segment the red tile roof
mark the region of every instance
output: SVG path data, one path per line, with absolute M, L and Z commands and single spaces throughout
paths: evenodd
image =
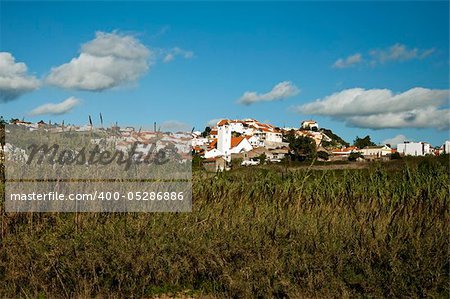
M 218 139 L 213 139 L 209 145 L 208 144 L 208 148 L 212 149 L 215 148 L 216 148 L 217 140 Z
M 217 126 L 221 126 L 229 124 L 229 121 L 225 119 L 224 119 L 220 121 L 219 121 L 217 125 Z
M 242 141 L 243 140 L 246 138 L 241 136 L 239 137 L 232 137 L 231 140 L 231 148 L 233 148 L 240 144 Z

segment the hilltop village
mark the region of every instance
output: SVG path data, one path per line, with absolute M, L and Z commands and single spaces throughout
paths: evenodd
M 352 146 L 334 133 L 330 129 L 320 128 L 319 124 L 313 120 L 302 121 L 297 128 L 281 128 L 249 118 L 240 120 L 224 119 L 218 121 L 213 127 L 206 127 L 204 131 L 166 133 L 164 138 L 158 141 L 158 148 L 163 148 L 168 144 L 175 144 L 183 154 L 184 160 L 188 159 L 186 152 L 191 152 L 195 161 L 210 170 L 228 170 L 234 165 L 250 166 L 268 163 L 280 163 L 286 158 L 297 160 L 305 160 L 313 156 L 320 161 L 340 161 L 347 160 L 359 162 L 375 160 L 386 160 L 407 155 L 415 156 L 436 155 L 450 152 L 450 141 L 446 141 L 441 147 L 433 148 L 428 142 L 405 142 L 394 145 L 385 144 L 377 145 L 370 141 L 370 137 L 358 138 Z M 145 146 L 159 134 L 158 130 L 137 130 L 133 127 L 126 127 L 122 128 L 116 125 L 108 128 L 97 128 L 92 125 L 79 126 L 40 122 L 34 123 L 13 119 L 10 123 L 24 127 L 31 131 L 42 129 L 54 133 L 71 132 L 93 132 L 92 143 L 106 142 L 97 136 L 100 132 L 113 133 L 106 139 L 107 143 L 122 151 L 128 151 L 134 144 L 139 144 L 134 150 L 145 153 L 149 149 Z M 17 151 L 6 144 L 3 151 Z M 191 147 L 186 149 L 186 143 Z
M 320 128 L 318 123 L 313 120 L 306 120 L 301 122 L 299 128 L 281 128 L 252 119 L 235 120 L 223 119 L 211 128 L 207 128 L 204 132 L 192 132 L 193 137 L 192 144 L 194 154 L 204 158 L 204 164 L 217 169 L 228 169 L 233 160 L 239 160 L 243 166 L 257 165 L 261 163 L 279 163 L 288 156 L 292 159 L 293 154 L 297 154 L 297 158 L 306 159 L 311 152 L 316 154 L 318 160 L 325 161 L 351 160 L 355 161 L 382 160 L 389 160 L 394 157 L 409 155 L 414 156 L 437 155 L 450 152 L 450 141 L 446 141 L 443 146 L 434 149 L 428 142 L 406 142 L 394 145 L 385 144 L 377 145 L 371 142 L 369 136 L 360 139 L 359 144 L 368 144 L 364 146 L 352 146 L 328 129 Z M 303 144 L 295 144 L 298 139 L 303 140 Z M 308 139 L 312 146 L 308 147 Z

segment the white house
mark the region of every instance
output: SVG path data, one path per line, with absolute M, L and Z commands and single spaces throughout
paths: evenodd
M 262 146 L 262 144 L 258 136 L 254 135 L 252 136 L 246 136 L 246 137 L 249 142 L 253 147 L 257 147 Z
M 379 158 L 383 156 L 387 156 L 391 154 L 392 151 L 390 147 L 386 145 L 381 145 L 383 146 L 367 146 L 360 150 L 361 154 L 366 158 Z
M 445 142 L 443 146 L 444 150 L 444 153 L 449 154 L 450 152 L 450 141 L 448 140 L 446 141 Z
M 282 140 L 282 133 L 277 131 L 270 131 L 272 130 L 266 128 L 262 128 L 254 133 L 254 136 L 258 137 L 260 141 L 260 145 L 263 146 L 275 146 L 278 144 L 282 145 L 283 141 Z
M 253 146 L 252 146 L 247 138 L 242 136 L 240 137 L 232 137 L 231 140 L 231 145 L 230 152 L 231 154 L 235 154 L 243 152 L 247 152 L 253 149 Z
M 221 157 L 228 162 L 232 161 L 231 160 L 231 154 L 235 154 L 252 150 L 254 146 L 252 146 L 247 138 L 243 136 L 237 137 L 232 137 L 231 132 L 231 126 L 227 123 L 226 125 L 225 123 L 218 127 L 218 134 L 217 143 L 212 143 L 213 146 L 209 151 L 205 152 L 205 158 L 212 158 Z
M 312 120 L 304 120 L 306 121 L 302 121 L 301 126 L 302 129 L 314 131 L 318 131 L 319 127 L 318 123 L 316 121 Z
M 230 121 L 229 123 L 232 132 L 236 132 L 242 134 L 244 133 L 245 129 L 244 125 L 242 121 L 234 120 L 235 121 Z
M 217 128 L 213 128 L 213 130 L 212 128 L 209 134 L 209 137 L 212 139 L 217 139 L 218 137 L 218 132 Z
M 191 142 L 192 146 L 192 147 L 199 146 L 207 145 L 209 141 L 208 138 L 200 137 L 194 137 Z
M 223 155 L 223 153 L 217 149 L 215 148 L 205 152 L 204 158 L 208 159 L 211 158 L 222 157 Z
M 431 146 L 429 143 L 423 142 L 412 142 L 406 141 L 403 143 L 401 143 L 397 145 L 397 152 L 402 155 L 419 156 L 423 156 L 429 154 L 431 154 Z
M 357 148 L 358 147 L 352 146 L 341 149 L 336 149 L 332 151 L 332 154 L 336 156 L 346 156 L 351 154 L 352 153 L 357 153 L 361 151 Z

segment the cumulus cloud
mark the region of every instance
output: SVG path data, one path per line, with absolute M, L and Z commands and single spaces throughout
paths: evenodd
M 31 116 L 42 115 L 46 114 L 51 115 L 60 115 L 65 114 L 71 111 L 72 109 L 80 104 L 80 100 L 74 97 L 71 97 L 59 103 L 50 103 L 44 104 L 32 110 L 29 114 Z
M 384 63 L 390 61 L 405 61 L 415 59 L 423 59 L 431 55 L 435 50 L 434 48 L 422 50 L 423 49 L 413 48 L 411 49 L 404 45 L 399 43 L 397 43 L 387 49 L 382 49 L 372 50 L 370 53 L 374 60 L 373 59 L 372 63 Z
M 69 62 L 60 66 L 53 68 L 46 80 L 49 84 L 64 88 L 70 89 L 94 91 L 100 91 L 118 86 L 126 83 L 133 82 L 146 73 L 153 62 L 152 57 L 153 53 L 136 38 L 134 36 L 121 34 L 117 32 L 108 33 L 102 32 L 97 32 L 94 39 L 82 45 L 80 55 Z
M 396 136 L 395 137 L 389 138 L 383 141 L 382 143 L 384 144 L 388 144 L 392 146 L 392 147 L 396 147 L 397 144 L 402 143 L 405 141 L 411 140 L 404 135 L 400 134 Z
M 5 102 L 13 100 L 26 93 L 34 90 L 39 87 L 39 80 L 32 76 L 27 74 L 27 67 L 25 63 L 20 62 L 16 62 L 12 54 L 7 52 L 0 52 L 0 102 Z
M 348 56 L 348 57 L 344 59 L 342 58 L 338 59 L 333 65 L 334 68 L 345 68 L 353 66 L 361 62 L 362 60 L 362 56 L 360 53 L 356 53 L 356 54 Z
M 449 127 L 450 116 L 449 109 L 445 106 L 449 99 L 449 90 L 428 89 L 416 87 L 402 93 L 396 94 L 387 89 L 371 89 L 367 90 L 360 88 L 347 89 L 333 94 L 322 99 L 318 99 L 313 102 L 302 105 L 296 108 L 299 113 L 329 116 L 336 119 L 345 121 L 348 125 L 366 128 L 380 129 L 387 128 L 430 128 L 445 129 Z
M 295 86 L 292 82 L 288 81 L 283 81 L 274 86 L 272 90 L 269 92 L 261 94 L 253 91 L 248 91 L 243 94 L 238 101 L 240 103 L 245 105 L 249 105 L 258 102 L 266 102 L 273 101 L 282 100 L 286 98 L 294 96 L 300 93 L 300 89 Z
M 174 60 L 177 57 L 181 57 L 186 59 L 190 59 L 194 57 L 194 53 L 192 51 L 188 51 L 180 48 L 178 47 L 174 47 L 174 48 L 167 50 L 163 50 L 164 55 L 163 62 L 166 63 L 167 63 Z
M 409 111 L 394 113 L 377 114 L 366 116 L 355 116 L 348 119 L 349 124 L 357 127 L 377 129 L 394 128 L 435 128 L 441 130 L 450 129 L 450 109 L 439 109 L 432 107 L 422 109 L 417 109 Z

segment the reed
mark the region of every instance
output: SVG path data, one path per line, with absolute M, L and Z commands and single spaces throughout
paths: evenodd
M 2 214 L 2 235 L 0 257 L 0 297 L 108 297 L 115 298 L 134 297 L 173 296 L 253 298 L 346 297 L 425 297 L 448 298 L 449 294 L 449 195 L 449 156 L 442 158 L 413 159 L 389 168 L 384 164 L 372 164 L 368 169 L 352 170 L 295 170 L 291 168 L 245 168 L 217 174 L 195 171 L 193 177 L 193 213 L 86 213 L 77 224 L 74 213 Z

